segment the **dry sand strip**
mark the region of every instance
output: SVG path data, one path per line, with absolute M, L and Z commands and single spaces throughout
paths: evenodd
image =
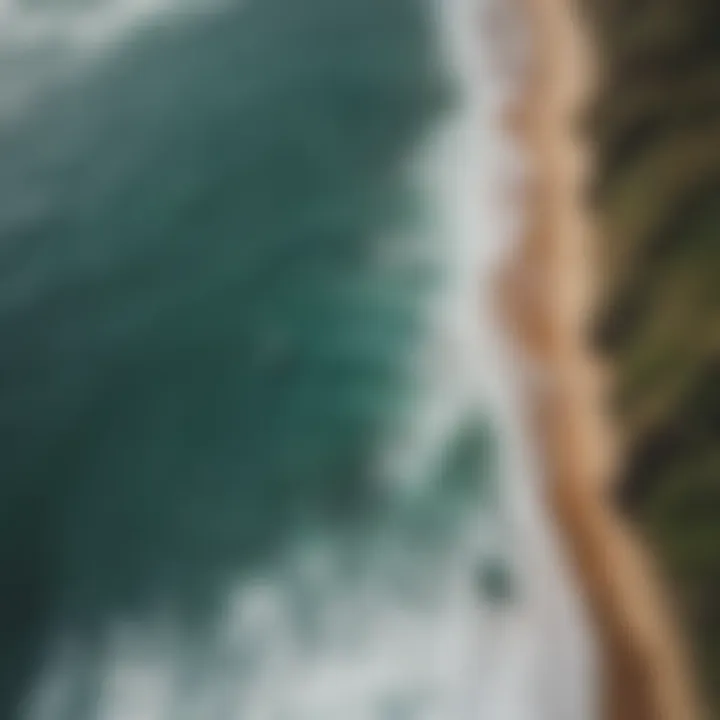
M 557 521 L 595 626 L 603 671 L 603 718 L 618 720 L 697 720 L 701 715 L 682 646 L 650 558 L 633 532 L 620 519 L 607 499 L 620 453 L 610 420 L 603 413 L 603 396 L 606 376 L 585 340 L 592 309 L 593 252 L 598 249 L 591 218 L 584 202 L 584 189 L 590 170 L 591 153 L 578 134 L 576 120 L 593 84 L 592 48 L 574 0 L 518 0 L 529 23 L 531 51 L 527 84 L 509 122 L 534 163 L 526 189 L 529 221 L 521 248 L 503 277 L 500 290 L 501 311 L 535 372 L 528 374 L 529 422 L 548 473 L 548 501 Z

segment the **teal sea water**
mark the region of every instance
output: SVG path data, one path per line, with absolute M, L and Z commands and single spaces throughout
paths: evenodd
M 188 2 L 13 2 L 0 3 L 0 76 L 6 88 L 0 104 L 0 717 L 33 720 L 384 720 L 546 717 L 523 711 L 515 688 L 530 671 L 504 655 L 506 613 L 527 601 L 527 591 L 504 534 L 501 445 L 493 415 L 461 377 L 484 374 L 472 353 L 454 370 L 464 347 L 436 331 L 454 266 L 468 265 L 440 206 L 433 139 L 456 110 L 462 90 L 450 69 L 439 7 L 410 0 L 231 0 L 211 6 Z M 465 197 L 460 186 L 445 190 L 451 199 Z

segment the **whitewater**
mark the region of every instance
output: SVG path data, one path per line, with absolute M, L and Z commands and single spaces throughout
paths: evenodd
M 306 528 L 224 587 L 213 624 L 199 632 L 186 628 L 162 603 L 144 616 L 105 617 L 99 653 L 87 649 L 71 629 L 60 629 L 47 648 L 20 716 L 26 720 L 498 720 L 593 720 L 598 705 L 594 648 L 570 572 L 543 499 L 543 471 L 523 419 L 522 380 L 527 372 L 496 319 L 495 276 L 522 233 L 523 221 L 516 190 L 528 171 L 523 155 L 503 126 L 504 111 L 518 89 L 523 56 L 522 18 L 509 0 L 445 0 L 430 7 L 447 71 L 454 82 L 453 106 L 401 162 L 404 180 L 423 200 L 427 224 L 388 231 L 387 253 L 378 252 L 373 265 L 381 275 L 413 262 L 435 267 L 443 281 L 424 309 L 425 336 L 405 365 L 415 388 L 411 410 L 393 430 L 374 440 L 373 476 L 386 492 L 385 508 L 362 529 Z M 45 97 L 131 52 L 133 35 L 225 12 L 222 3 L 201 7 L 189 0 L 102 0 L 62 4 L 2 0 L 0 7 L 0 55 L 9 84 L 0 107 L 0 123 L 21 123 Z M 450 450 L 470 425 L 470 446 L 484 448 L 485 457 L 470 468 L 472 491 L 447 489 L 438 479 Z M 404 240 L 391 234 L 412 233 L 413 253 Z

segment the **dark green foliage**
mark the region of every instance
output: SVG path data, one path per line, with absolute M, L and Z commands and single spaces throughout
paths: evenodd
M 600 170 L 594 193 L 604 226 L 607 291 L 598 325 L 597 342 L 616 362 L 618 377 L 616 406 L 629 442 L 630 458 L 618 493 L 650 537 L 672 579 L 704 672 L 708 694 L 720 699 L 720 5 L 714 0 L 660 0 L 640 3 L 632 0 L 584 0 L 597 32 L 604 73 L 603 85 L 592 114 L 591 128 L 598 145 Z

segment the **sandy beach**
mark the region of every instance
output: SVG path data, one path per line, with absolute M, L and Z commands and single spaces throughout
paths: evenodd
M 549 501 L 590 611 L 601 654 L 604 707 L 600 716 L 613 720 L 691 720 L 701 717 L 684 649 L 659 575 L 641 541 L 612 508 L 610 493 L 618 464 L 622 462 L 621 439 L 613 436 L 613 424 L 605 411 L 605 391 L 611 376 L 589 349 L 586 337 L 593 309 L 593 259 L 598 247 L 597 231 L 584 201 L 584 189 L 591 172 L 591 152 L 577 130 L 577 116 L 592 92 L 595 73 L 589 33 L 571 0 L 520 0 L 529 23 L 532 52 L 527 83 L 508 121 L 532 160 L 531 180 L 525 189 L 530 206 L 528 223 L 521 247 L 503 277 L 500 289 L 501 310 L 522 352 L 529 357 L 532 370 L 527 380 L 528 420 L 545 463 Z

